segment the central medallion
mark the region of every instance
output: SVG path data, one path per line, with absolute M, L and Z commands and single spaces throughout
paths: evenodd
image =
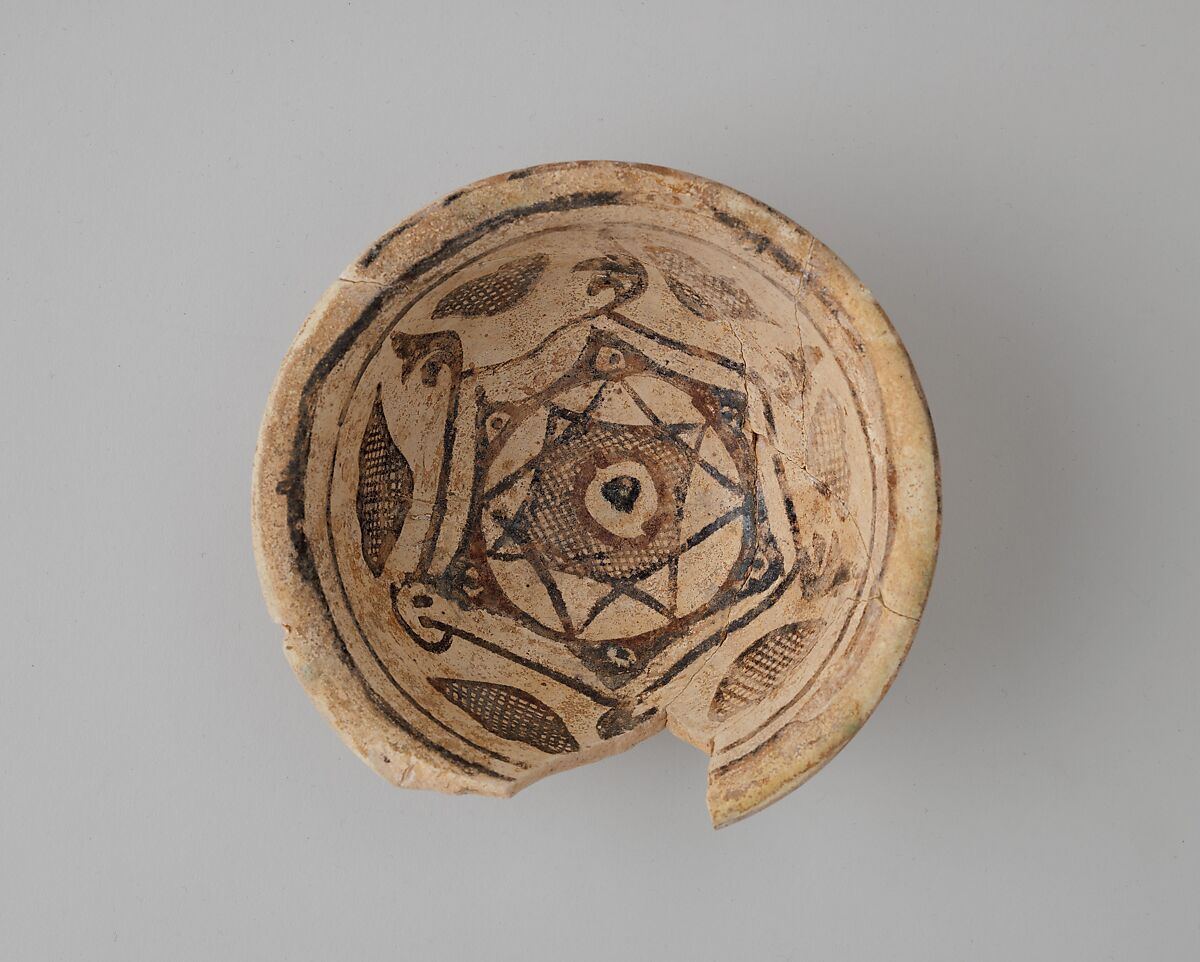
M 595 329 L 575 365 L 549 387 L 524 401 L 483 408 L 478 457 L 481 475 L 469 537 L 450 573 L 449 588 L 463 604 L 515 617 L 538 634 L 563 642 L 584 662 L 608 673 L 632 674 L 675 633 L 701 617 L 717 602 L 726 603 L 746 578 L 758 545 L 756 478 L 748 445 L 740 430 L 745 396 L 688 378 L 659 365 L 617 336 Z

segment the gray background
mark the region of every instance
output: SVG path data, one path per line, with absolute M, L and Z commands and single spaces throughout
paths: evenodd
M 1198 751 L 1196 280 L 1200 256 L 1199 20 L 1196 3 L 1090 3 L 500 4 L 58 4 L 8 1 L 0 12 L 0 206 L 3 669 L 0 673 L 0 957 L 7 959 L 1195 959 L 1200 957 L 1200 755 Z M 548 779 L 509 803 L 393 790 L 345 750 L 292 677 L 260 598 L 248 533 L 249 474 L 258 422 L 279 361 L 320 292 L 375 237 L 427 201 L 482 176 L 537 162 L 594 157 L 642 160 L 691 170 L 737 186 L 798 219 L 850 262 L 892 315 L 924 380 L 941 445 L 946 516 L 939 572 L 918 640 L 892 692 L 860 735 L 816 780 L 752 820 L 713 834 L 703 804 L 705 757 L 665 734 L 618 758 Z

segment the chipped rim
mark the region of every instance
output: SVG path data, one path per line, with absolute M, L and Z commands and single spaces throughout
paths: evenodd
M 831 759 L 862 725 L 889 688 L 911 644 L 931 583 L 940 535 L 941 497 L 937 448 L 926 399 L 906 351 L 886 314 L 850 269 L 817 238 L 774 209 L 727 185 L 666 167 L 613 161 L 572 161 L 524 168 L 477 181 L 422 208 L 377 240 L 338 277 L 313 309 L 287 352 L 269 398 L 258 438 L 252 482 L 252 523 L 256 563 L 270 614 L 285 629 L 284 650 L 302 685 L 346 743 L 382 776 L 399 785 L 508 797 L 523 786 L 451 770 L 421 749 L 419 732 L 402 733 L 375 698 L 352 677 L 304 548 L 303 521 L 289 515 L 288 484 L 294 484 L 306 388 L 319 378 L 323 361 L 365 308 L 381 291 L 455 240 L 467 237 L 462 250 L 489 233 L 497 219 L 519 208 L 534 214 L 566 209 L 560 203 L 583 190 L 629 192 L 713 217 L 713 222 L 738 233 L 790 274 L 816 276 L 836 288 L 862 341 L 883 399 L 892 529 L 881 580 L 871 602 L 879 617 L 865 657 L 837 692 L 817 727 L 791 722 L 770 738 L 773 750 L 737 760 L 746 763 L 732 777 L 710 768 L 707 806 L 717 828 L 758 811 L 800 785 Z M 581 764 L 628 747 L 624 742 L 576 760 Z

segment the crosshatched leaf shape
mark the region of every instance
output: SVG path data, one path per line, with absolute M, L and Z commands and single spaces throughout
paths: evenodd
M 526 297 L 534 287 L 548 263 L 548 257 L 542 253 L 510 260 L 495 271 L 460 285 L 439 301 L 433 313 L 435 319 L 459 314 L 466 317 L 491 316 L 510 310 Z
M 807 433 L 808 455 L 808 468 L 813 475 L 826 485 L 829 494 L 844 505 L 850 489 L 850 474 L 846 451 L 845 425 L 842 413 L 836 401 L 830 392 L 826 391 L 821 396 L 809 423 Z
M 699 262 L 683 252 L 668 247 L 648 246 L 647 252 L 663 274 L 669 289 L 679 302 L 695 315 L 709 321 L 734 320 L 767 320 L 746 292 L 728 278 L 707 272 Z
M 376 578 L 381 574 L 401 532 L 412 503 L 413 474 L 410 466 L 390 434 L 381 398 L 381 391 L 377 387 L 375 402 L 364 432 L 359 451 L 359 477 L 356 504 L 361 537 L 362 557 Z
M 549 754 L 558 754 L 577 751 L 579 746 L 560 716 L 541 701 L 516 687 L 500 684 L 449 678 L 430 678 L 430 682 L 445 698 L 468 714 L 487 730 L 505 739 L 524 743 Z
M 788 624 L 772 630 L 752 644 L 736 658 L 728 672 L 718 685 L 709 709 L 709 717 L 717 721 L 723 721 L 749 707 L 757 704 L 775 692 L 810 651 L 823 623 L 817 619 Z

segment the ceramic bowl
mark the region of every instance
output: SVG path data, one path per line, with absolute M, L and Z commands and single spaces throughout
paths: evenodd
M 665 727 L 709 755 L 707 804 L 717 826 L 757 811 L 808 778 L 856 732 L 888 687 L 913 637 L 931 579 L 939 530 L 938 472 L 930 419 L 913 369 L 892 325 L 866 289 L 824 245 L 778 212 L 728 187 L 677 171 L 629 163 L 579 161 L 517 170 L 456 191 L 386 233 L 334 282 L 304 325 L 286 358 L 268 405 L 254 467 L 253 519 L 258 564 L 270 612 L 285 629 L 285 651 L 303 685 L 349 745 L 381 775 L 401 786 L 508 796 L 545 775 L 623 750 Z

